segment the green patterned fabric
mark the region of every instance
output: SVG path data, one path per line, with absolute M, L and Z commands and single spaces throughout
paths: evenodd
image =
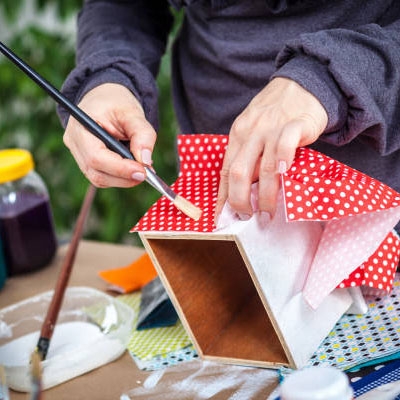
M 127 347 L 130 353 L 135 360 L 148 361 L 155 359 L 171 359 L 171 353 L 177 352 L 185 348 L 191 348 L 192 343 L 180 320 L 175 325 L 168 327 L 139 330 L 133 329 Z M 132 325 L 136 326 L 139 311 L 141 292 L 135 292 L 130 294 L 119 296 L 118 299 L 129 305 L 135 312 L 135 317 Z M 143 369 L 143 363 L 141 363 L 139 368 Z

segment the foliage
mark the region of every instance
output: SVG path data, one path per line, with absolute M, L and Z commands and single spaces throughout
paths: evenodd
M 0 57 L 0 148 L 22 147 L 30 150 L 34 157 L 38 173 L 44 178 L 49 190 L 57 233 L 61 240 L 69 238 L 75 222 L 88 184 L 62 140 L 63 130 L 56 114 L 54 101 L 4 57 Z M 102 241 L 139 243 L 137 236 L 128 233 L 129 229 L 135 224 L 159 195 L 154 189 L 145 183 L 134 189 L 99 189 L 96 195 L 85 237 Z M 10 48 L 58 89 L 74 65 L 75 54 L 73 40 L 62 33 L 51 32 L 38 25 L 30 25 L 13 34 L 7 43 Z M 172 183 L 176 176 L 176 160 L 174 138 L 177 129 L 171 105 L 169 78 L 169 53 L 164 56 L 158 80 L 160 95 L 160 134 L 154 154 L 155 167 L 158 172 L 168 183 Z M 83 0 L 35 0 L 35 6 L 38 11 L 50 5 L 56 8 L 58 17 L 61 21 L 69 15 L 75 16 Z M 0 10 L 10 23 L 17 18 L 21 2 L 13 0 L 1 0 Z
M 2 0 L 0 7 L 9 21 L 14 22 L 18 17 L 21 10 L 26 2 L 30 1 L 34 3 L 35 10 L 42 11 L 47 7 L 50 6 L 55 6 L 60 19 L 63 19 L 72 14 L 76 13 L 81 6 L 83 0 L 70 0 L 66 1 L 60 0 L 25 0 L 21 1 L 9 0 Z

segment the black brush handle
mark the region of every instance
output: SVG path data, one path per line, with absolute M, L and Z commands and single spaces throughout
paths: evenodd
M 109 149 L 115 152 L 124 158 L 135 160 L 134 156 L 124 144 L 113 137 L 88 115 L 84 111 L 74 104 L 65 96 L 28 65 L 0 41 L 0 51 L 36 83 L 46 91 L 55 101 L 63 107 L 78 121 L 105 144 Z M 173 202 L 176 195 L 162 179 L 158 177 L 151 167 L 144 165 L 146 176 L 146 181 L 163 195 L 167 196 Z
M 62 106 L 77 120 L 92 133 L 97 137 L 111 150 L 117 153 L 124 158 L 135 160 L 131 152 L 120 142 L 113 137 L 81 109 L 70 101 L 59 91 L 22 60 L 5 45 L 0 40 L 0 51 L 8 58 L 28 76 L 48 93 L 56 102 Z

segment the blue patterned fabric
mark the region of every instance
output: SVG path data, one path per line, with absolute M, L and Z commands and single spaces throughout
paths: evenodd
M 356 398 L 372 390 L 373 389 L 386 384 L 400 380 L 400 360 L 396 360 L 369 374 L 356 381 L 351 383 Z M 400 395 L 393 399 L 394 400 L 400 399 Z

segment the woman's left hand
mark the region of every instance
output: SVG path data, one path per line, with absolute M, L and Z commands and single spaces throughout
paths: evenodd
M 250 198 L 251 187 L 252 183 L 258 180 L 259 184 L 258 209 L 269 213 L 272 217 L 275 213 L 279 182 L 279 174 L 284 172 L 291 166 L 297 148 L 308 145 L 316 141 L 326 128 L 328 121 L 328 116 L 324 108 L 316 97 L 292 80 L 278 77 L 273 79 L 260 93 L 256 95 L 242 113 L 237 117 L 232 126 L 229 136 L 229 142 L 223 164 L 215 215 L 217 219 L 226 201 L 241 219 L 249 219 L 253 213 Z

